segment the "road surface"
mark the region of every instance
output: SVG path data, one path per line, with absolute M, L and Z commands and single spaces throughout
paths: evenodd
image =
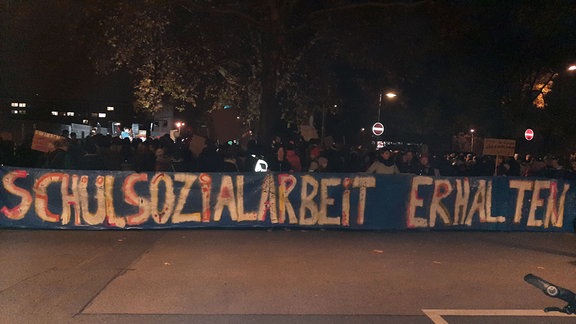
M 576 292 L 576 235 L 571 233 L 451 232 L 402 232 L 241 229 L 145 230 L 112 231 L 0 229 L 0 323 L 358 323 L 575 323 L 576 315 L 563 316 L 559 313 L 543 313 L 544 306 L 564 306 L 562 301 L 550 298 L 522 280 L 526 274 L 531 273 Z

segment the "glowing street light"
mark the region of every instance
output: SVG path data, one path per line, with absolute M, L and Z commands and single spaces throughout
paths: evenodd
M 377 118 L 377 122 L 380 122 L 381 114 L 382 103 L 383 95 L 384 94 L 380 93 L 379 98 L 378 114 Z M 384 95 L 389 99 L 387 100 L 391 100 L 397 97 L 397 94 L 393 92 L 389 92 Z
M 572 65 L 570 66 L 569 66 L 567 70 L 570 71 L 575 71 L 576 69 L 576 65 Z
M 471 137 L 471 146 L 470 151 L 473 152 L 474 152 L 474 137 L 475 129 L 470 129 Z
M 179 122 L 181 121 L 175 123 L 175 124 L 178 129 L 178 132 L 180 135 L 181 127 L 185 126 L 185 123 L 183 122 Z
M 324 144 L 325 128 L 325 119 L 327 107 L 324 103 L 324 105 L 322 105 L 322 111 L 321 130 L 321 141 L 322 145 Z M 336 103 L 332 106 L 335 108 L 339 107 L 338 106 Z

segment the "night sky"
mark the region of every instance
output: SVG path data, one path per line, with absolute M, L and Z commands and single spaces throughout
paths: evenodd
M 370 24 L 354 24 L 342 21 L 339 28 L 356 34 L 362 42 L 356 49 L 366 46 L 377 59 L 340 61 L 334 64 L 339 83 L 343 111 L 328 117 L 333 129 L 341 129 L 352 120 L 354 130 L 371 126 L 377 103 L 378 90 L 387 86 L 399 89 L 402 96 L 392 107 L 396 109 L 388 115 L 393 122 L 391 128 L 400 136 L 415 135 L 420 138 L 437 131 L 447 115 L 451 117 L 446 133 L 453 133 L 473 127 L 484 128 L 487 136 L 511 136 L 501 129 L 509 129 L 511 124 L 509 117 L 500 114 L 500 104 L 505 96 L 514 97 L 512 80 L 516 77 L 547 69 L 561 70 L 575 58 L 576 43 L 574 5 L 569 1 L 521 5 L 516 1 L 446 1 L 437 6 L 428 6 L 400 17 L 384 17 L 391 22 L 389 31 L 373 29 Z M 96 75 L 83 45 L 78 42 L 77 31 L 69 29 L 75 12 L 66 8 L 67 1 L 5 1 L 1 8 L 0 96 L 3 100 L 22 99 L 78 104 L 83 103 L 96 104 L 108 102 L 131 103 L 131 80 L 127 73 L 117 73 L 104 76 Z M 565 94 L 573 92 L 565 81 L 555 101 L 550 101 L 556 105 L 575 102 Z M 521 112 L 517 128 L 526 127 L 530 113 Z M 406 13 L 414 1 L 408 1 L 397 13 Z M 405 133 L 401 125 L 412 124 Z M 371 38 L 362 38 L 359 33 L 368 33 Z M 354 5 L 370 1 L 349 1 Z M 354 136 L 354 131 L 342 135 Z
M 53 1 L 7 1 L 2 8 L 2 42 L 0 64 L 2 72 L 0 79 L 0 98 L 33 98 L 44 100 L 63 102 L 86 101 L 125 101 L 131 90 L 130 84 L 124 75 L 98 76 L 94 71 L 83 47 L 75 41 L 74 32 L 69 29 L 70 13 L 63 8 L 55 8 Z

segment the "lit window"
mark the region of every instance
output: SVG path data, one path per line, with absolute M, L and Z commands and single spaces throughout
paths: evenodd
M 83 124 L 88 124 L 89 122 L 89 121 L 85 119 L 83 120 L 82 121 Z
M 53 111 L 50 113 L 54 116 L 58 116 L 58 111 Z
M 20 109 L 19 114 L 26 114 L 26 110 L 21 110 Z
M 101 118 L 106 118 L 106 113 L 98 113 L 98 117 Z
M 11 105 L 11 107 L 18 107 L 18 103 L 14 102 L 12 102 Z
M 20 108 L 26 107 L 26 103 L 18 103 L 18 107 L 22 107 Z
M 17 110 L 12 110 L 11 113 L 13 114 L 17 114 L 20 112 Z
M 107 109 L 107 111 L 114 111 L 114 107 L 112 106 L 108 106 Z
M 76 114 L 73 112 L 68 112 L 67 111 L 66 116 L 73 116 Z

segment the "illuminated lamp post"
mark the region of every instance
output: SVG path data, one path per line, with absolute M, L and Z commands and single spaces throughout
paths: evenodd
M 325 103 L 322 107 L 322 111 L 321 130 L 321 144 L 324 145 L 325 129 L 325 123 L 326 111 L 326 107 Z M 339 106 L 336 104 L 335 103 L 334 108 L 336 108 Z
M 183 122 L 179 122 L 181 121 L 175 123 L 175 124 L 178 130 L 178 136 L 180 136 L 181 127 L 185 126 L 185 123 Z
M 474 152 L 474 137 L 475 129 L 470 129 L 471 137 L 471 142 L 470 151 L 473 152 Z
M 377 118 L 377 122 L 380 122 L 381 114 L 382 103 L 383 95 L 384 94 L 380 93 L 379 98 L 378 113 Z M 388 100 L 391 100 L 397 97 L 397 94 L 393 92 L 389 92 L 384 95 L 386 96 Z

